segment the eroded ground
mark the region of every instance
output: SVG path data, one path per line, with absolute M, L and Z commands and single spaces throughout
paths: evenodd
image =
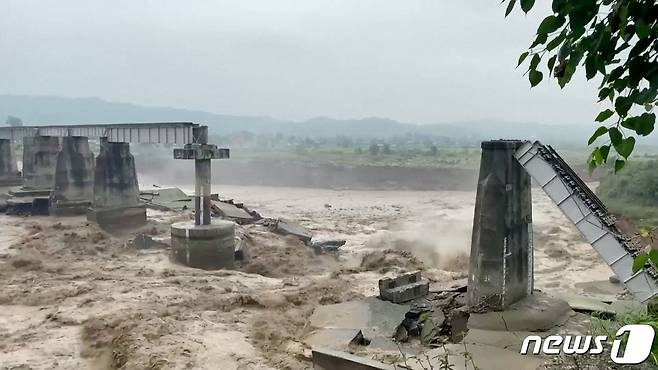
M 237 271 L 204 271 L 182 267 L 170 261 L 166 249 L 136 250 L 126 244 L 134 235 L 110 236 L 81 218 L 0 217 L 0 369 L 144 369 L 295 369 L 311 367 L 309 349 L 302 340 L 311 331 L 307 319 L 317 305 L 341 302 L 353 298 L 377 294 L 377 281 L 382 275 L 422 268 L 427 278 L 437 282 L 466 277 L 474 201 L 474 192 L 444 191 L 422 192 L 406 191 L 340 191 L 309 189 L 222 186 L 217 189 L 223 198 L 236 198 L 266 216 L 293 218 L 312 229 L 318 238 L 339 238 L 348 240 L 340 256 L 316 255 L 295 238 L 275 235 L 259 224 L 242 227 L 252 259 Z M 546 196 L 534 191 L 535 287 L 550 292 L 579 294 L 588 281 L 607 280 L 610 272 Z M 166 237 L 169 223 L 189 216 L 150 211 L 151 225 L 139 231 Z

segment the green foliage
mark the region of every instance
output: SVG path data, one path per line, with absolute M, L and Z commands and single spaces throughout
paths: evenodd
M 612 319 L 608 319 L 601 315 L 593 314 L 591 320 L 594 335 L 604 335 L 608 337 L 608 340 L 615 337 L 617 330 L 626 325 L 633 324 L 644 324 L 652 326 L 656 332 L 658 329 L 658 315 L 654 312 L 626 312 L 628 313 L 618 314 Z M 653 366 L 658 366 L 658 335 L 654 338 L 648 362 L 649 360 Z M 627 337 L 622 338 L 623 348 L 626 345 Z
M 610 175 L 603 177 L 597 190 L 598 194 L 601 198 L 612 211 L 620 213 L 636 222 L 640 224 L 649 224 L 653 225 L 658 224 L 658 207 L 654 206 L 658 203 L 658 161 L 652 160 L 645 161 L 636 161 L 626 164 L 627 168 L 623 171 L 614 175 Z
M 610 141 L 594 148 L 589 159 L 590 168 L 594 168 L 607 162 L 611 148 L 617 153 L 614 171 L 620 170 L 635 148 L 635 135 L 646 136 L 653 132 L 656 118 L 653 112 L 658 100 L 658 3 L 654 0 L 552 0 L 552 13 L 544 18 L 538 27 L 536 37 L 529 50 L 519 55 L 518 66 L 530 58 L 528 77 L 532 88 L 542 82 L 541 61 L 545 59 L 548 73 L 556 79 L 560 87 L 567 85 L 580 67 L 584 68 L 587 80 L 600 76 L 601 81 L 598 91 L 599 101 L 609 100 L 612 107 L 604 110 L 595 118 L 595 122 L 603 122 L 614 116 L 615 120 L 606 127 L 610 130 L 597 129 L 588 142 L 590 146 L 607 133 Z M 533 7 L 535 0 L 520 0 L 520 8 L 527 14 Z M 505 15 L 510 14 L 516 5 L 517 0 L 505 0 L 507 4 Z

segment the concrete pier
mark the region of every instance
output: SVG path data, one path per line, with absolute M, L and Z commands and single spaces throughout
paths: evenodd
M 196 225 L 192 221 L 178 223 L 171 225 L 171 244 L 175 260 L 187 266 L 191 267 L 211 270 L 216 269 L 230 269 L 234 267 L 235 240 L 235 225 L 233 222 L 221 220 L 214 220 L 206 225 Z
M 34 175 L 33 163 L 34 159 L 33 148 L 33 136 L 24 136 L 23 139 L 22 169 L 22 181 L 24 187 L 26 180 Z
M 94 176 L 94 156 L 89 147 L 88 138 L 83 136 L 68 136 L 63 138 L 62 148 L 57 158 L 55 181 L 54 187 L 50 199 L 50 214 L 55 215 L 72 215 L 85 214 L 91 204 L 93 196 Z
M 9 186 L 20 185 L 22 181 L 17 166 L 15 153 L 10 139 L 0 139 L 0 186 Z
M 513 155 L 524 142 L 513 140 L 483 141 L 479 178 L 476 199 L 469 270 L 468 295 L 468 306 L 477 310 L 481 308 L 504 309 L 532 293 L 532 260 L 532 222 L 531 185 L 529 176 Z
M 139 189 L 134 158 L 130 152 L 129 143 L 122 143 L 108 142 L 106 138 L 101 138 L 101 147 L 95 163 L 92 207 L 88 209 L 87 216 L 88 220 L 96 222 L 104 229 L 117 229 L 138 227 L 146 224 L 146 206 L 139 201 Z
M 211 168 L 210 164 L 212 159 L 228 158 L 229 154 L 228 149 L 218 149 L 216 145 L 208 144 L 208 130 L 206 126 L 193 128 L 193 143 L 185 145 L 183 149 L 174 149 L 174 159 L 195 159 L 195 221 L 178 223 L 171 226 L 172 249 L 175 259 L 181 263 L 191 267 L 209 269 L 234 268 L 235 247 L 234 232 L 235 225 L 230 221 L 211 220 Z
M 50 136 L 34 136 L 31 141 L 31 145 L 28 143 L 26 152 L 28 152 L 27 157 L 24 153 L 24 168 L 28 168 L 24 173 L 23 188 L 33 190 L 50 190 L 54 187 L 57 158 L 60 148 L 60 141 L 58 137 Z

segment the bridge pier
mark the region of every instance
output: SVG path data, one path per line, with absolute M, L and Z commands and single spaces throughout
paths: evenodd
M 83 136 L 68 136 L 63 137 L 62 148 L 57 157 L 55 180 L 53 191 L 50 197 L 50 215 L 72 215 L 85 214 L 90 205 L 93 197 L 94 175 L 94 156 L 89 147 L 88 138 Z
M 228 149 L 218 149 L 216 145 L 208 144 L 208 130 L 206 126 L 193 128 L 193 139 L 194 143 L 185 145 L 184 149 L 174 149 L 174 159 L 195 159 L 195 222 L 182 222 L 171 225 L 171 239 L 173 255 L 177 261 L 190 267 L 209 269 L 233 268 L 235 251 L 235 224 L 226 220 L 211 220 L 211 159 L 228 158 L 229 154 Z
M 533 284 L 532 221 L 531 185 L 529 175 L 514 157 L 515 152 L 524 142 L 515 140 L 496 140 L 481 142 L 482 153 L 474 216 L 467 297 L 469 306 L 473 308 L 486 307 L 496 309 L 504 309 L 532 293 Z
M 15 153 L 10 139 L 0 139 L 0 186 L 11 186 L 20 185 L 22 181 L 17 166 Z
M 96 159 L 94 174 L 94 181 L 92 206 L 88 209 L 87 216 L 88 220 L 96 222 L 104 229 L 117 229 L 138 227 L 146 224 L 146 206 L 139 201 L 139 190 L 134 158 L 130 152 L 130 143 L 118 142 L 108 142 L 106 138 L 101 138 L 101 145 L 100 152 Z
M 52 136 L 34 136 L 31 141 L 26 145 L 28 154 L 24 156 L 24 166 L 29 170 L 24 174 L 23 181 L 23 187 L 27 190 L 50 190 L 54 187 L 57 158 L 60 150 L 60 141 L 58 137 Z

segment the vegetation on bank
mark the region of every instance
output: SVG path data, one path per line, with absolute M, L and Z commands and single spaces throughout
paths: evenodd
M 639 226 L 652 225 L 658 225 L 658 160 L 630 161 L 624 170 L 614 174 L 610 173 L 602 179 L 598 189 L 599 196 L 610 210 L 632 220 Z

